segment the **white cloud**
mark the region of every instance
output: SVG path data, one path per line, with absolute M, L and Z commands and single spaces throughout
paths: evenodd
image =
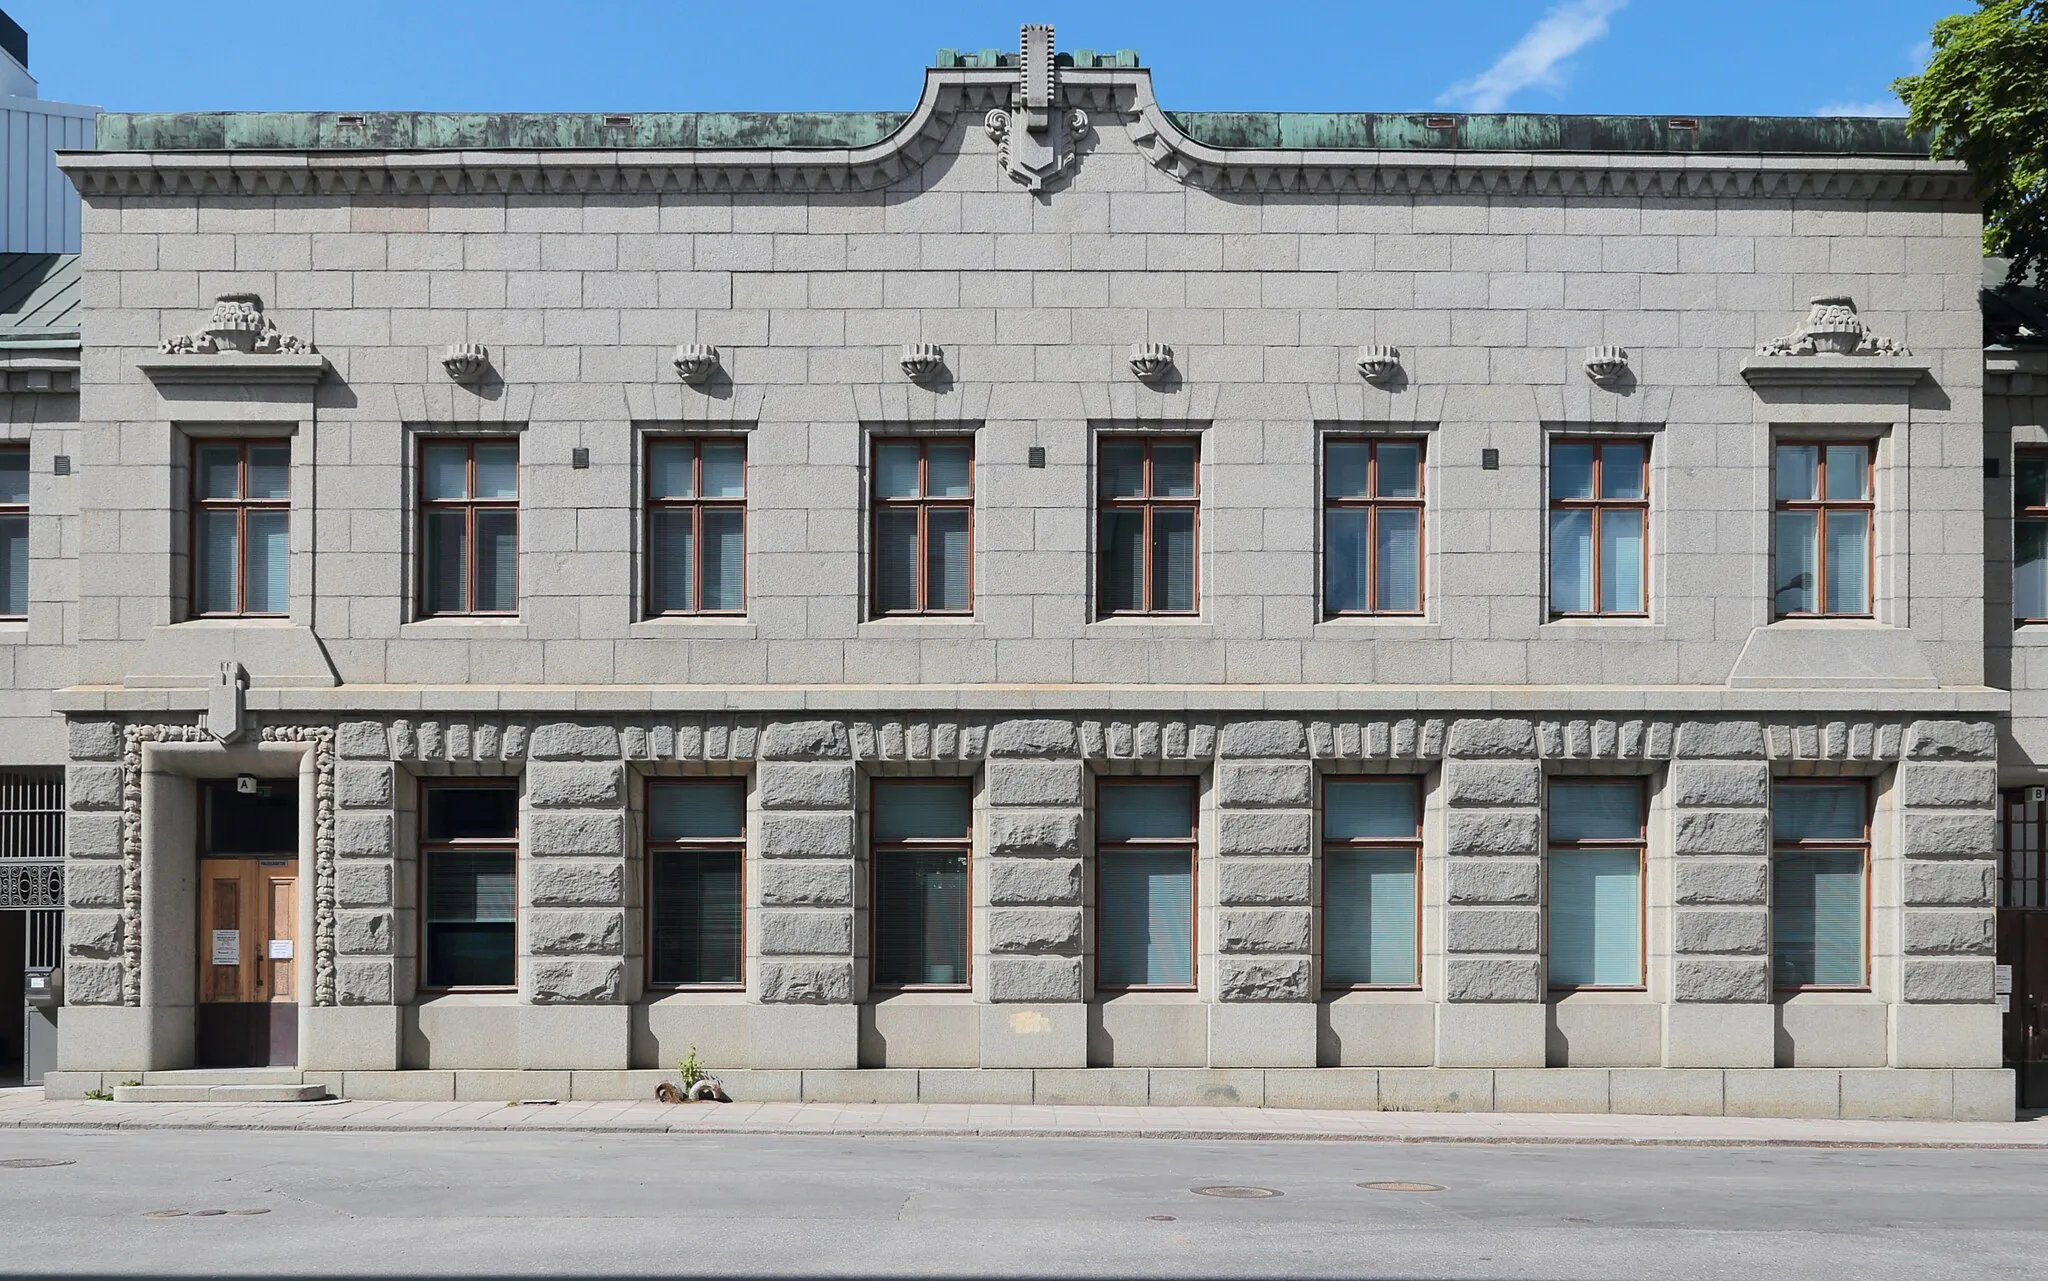
M 1884 118 L 1903 117 L 1908 114 L 1903 104 L 1895 97 L 1861 102 L 1847 101 L 1830 102 L 1817 107 L 1813 114 L 1822 117 L 1879 117 Z
M 1608 19 L 1627 4 L 1629 0 L 1570 0 L 1550 10 L 1521 39 L 1482 74 L 1451 86 L 1438 98 L 1439 105 L 1460 105 L 1471 111 L 1484 113 L 1500 111 L 1515 94 L 1534 85 L 1558 91 L 1567 83 L 1565 60 L 1608 33 Z

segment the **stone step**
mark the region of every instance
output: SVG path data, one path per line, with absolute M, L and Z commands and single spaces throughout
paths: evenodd
M 145 1071 L 139 1077 L 143 1085 L 213 1086 L 218 1085 L 295 1085 L 303 1082 L 303 1072 L 296 1068 L 215 1068 Z
M 126 1103 L 287 1103 L 319 1101 L 328 1097 L 327 1088 L 320 1085 L 282 1084 L 149 1084 L 113 1087 L 113 1102 Z

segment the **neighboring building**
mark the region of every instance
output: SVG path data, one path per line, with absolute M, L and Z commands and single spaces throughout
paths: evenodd
M 82 430 L 29 431 L 32 559 L 10 763 L 67 769 L 67 985 L 60 1093 L 190 1065 L 285 1064 L 350 1095 L 640 1096 L 692 1046 L 740 1098 L 1244 1103 L 1832 1115 L 2011 1116 L 2013 1075 L 2001 1066 L 1992 933 L 2000 781 L 2044 779 L 1985 667 L 2005 661 L 1998 503 L 1989 506 L 1977 207 L 1969 178 L 1885 121 L 1166 113 L 1133 54 L 1052 56 L 1050 29 L 1026 28 L 1023 54 L 943 54 L 911 113 L 746 116 L 112 115 L 65 168 L 85 196 Z
M 55 152 L 93 147 L 96 108 L 41 100 L 36 80 L 29 74 L 28 34 L 0 9 L 0 253 L 77 253 L 80 245 L 79 195 L 55 165 Z

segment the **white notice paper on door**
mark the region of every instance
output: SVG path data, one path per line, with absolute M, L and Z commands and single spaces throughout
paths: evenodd
M 212 935 L 212 954 L 211 963 L 215 965 L 238 965 L 240 961 L 239 930 L 213 930 Z
M 293 959 L 294 951 L 293 939 L 270 939 L 268 943 L 268 960 L 288 960 Z

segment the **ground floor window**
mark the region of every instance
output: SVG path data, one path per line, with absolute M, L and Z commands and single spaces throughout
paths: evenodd
M 1645 789 L 1641 779 L 1559 780 L 1550 783 L 1546 864 L 1548 984 L 1552 989 L 1635 988 L 1643 984 L 1643 869 L 1645 829 Z
M 1196 788 L 1193 779 L 1102 779 L 1097 792 L 1097 985 L 1106 988 L 1185 988 L 1194 986 L 1194 887 Z
M 1772 957 L 1774 985 L 1780 989 L 1861 988 L 1867 984 L 1866 942 L 1869 846 L 1869 796 L 1865 783 L 1781 781 L 1773 789 Z
M 648 790 L 647 844 L 651 879 L 649 899 L 649 981 L 656 986 L 736 986 L 742 982 L 743 899 L 742 890 L 746 796 L 744 779 L 704 779 L 650 783 Z
M 468 988 L 510 988 L 516 986 L 516 838 L 517 792 L 511 783 L 428 785 L 423 788 L 421 854 L 423 869 L 424 986 L 433 989 Z
M 1327 988 L 1413 986 L 1418 983 L 1419 952 L 1420 785 L 1414 778 L 1362 779 L 1331 778 L 1324 785 L 1323 840 L 1323 985 Z
M 971 784 L 966 780 L 875 780 L 871 794 L 871 826 L 874 983 L 881 987 L 960 987 L 969 984 L 969 863 L 971 847 Z

